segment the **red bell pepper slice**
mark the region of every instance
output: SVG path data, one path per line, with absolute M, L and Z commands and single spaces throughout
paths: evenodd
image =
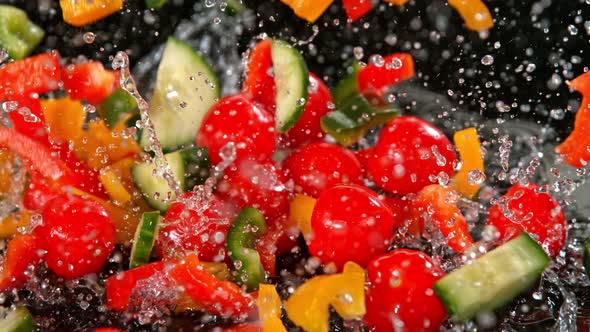
M 49 186 L 42 178 L 42 176 L 35 172 L 31 172 L 31 177 L 28 184 L 24 194 L 23 203 L 24 207 L 29 210 L 40 212 L 49 201 L 58 196 L 63 194 L 61 192 Z
M 411 78 L 414 74 L 414 62 L 412 56 L 407 53 L 395 53 L 384 57 L 384 63 L 380 66 L 374 63 L 370 63 L 368 64 L 358 72 L 357 80 L 359 91 L 364 94 L 371 93 L 382 96 L 384 89 L 401 81 Z
M 21 96 L 30 97 L 32 93 L 41 94 L 57 89 L 60 81 L 60 75 L 59 54 L 55 52 L 28 57 L 24 59 L 12 62 L 0 68 L 0 100 L 13 100 Z
M 573 167 L 584 167 L 584 163 L 590 160 L 590 151 L 588 150 L 590 146 L 590 71 L 577 77 L 569 83 L 569 87 L 581 93 L 583 96 L 581 104 L 576 114 L 573 130 L 563 143 L 556 147 L 556 152 L 562 154 L 566 162 Z
M 238 285 L 228 281 L 220 281 L 210 273 L 206 271 L 198 264 L 199 262 L 197 255 L 193 254 L 185 258 L 170 271 L 169 275 L 179 284 L 183 286 L 186 293 L 197 303 L 204 306 L 204 309 L 211 314 L 227 317 L 247 316 L 254 308 L 254 301 L 252 297 L 242 292 Z
M 271 76 L 272 63 L 271 48 L 272 44 L 270 39 L 266 39 L 261 41 L 252 49 L 246 71 L 246 76 L 243 87 L 243 92 L 248 98 L 256 103 L 261 105 L 268 111 L 274 113 L 275 105 L 276 86 L 273 75 Z
M 17 154 L 31 165 L 31 167 L 44 177 L 53 181 L 60 185 L 70 185 L 78 187 L 81 182 L 79 178 L 71 171 L 63 161 L 58 159 L 53 156 L 51 150 L 41 143 L 36 141 L 13 129 L 0 126 L 0 147 L 8 149 Z
M 450 248 L 459 254 L 474 243 L 470 234 L 467 222 L 463 215 L 455 203 L 459 200 L 460 195 L 451 188 L 435 184 L 424 187 L 418 194 L 412 204 L 414 217 L 418 222 L 422 233 L 425 229 L 428 221 L 435 227 L 439 229 L 443 236 L 447 238 L 447 242 Z
M 362 17 L 372 9 L 372 0 L 342 0 L 342 4 L 349 19 L 354 21 Z
M 20 96 L 14 96 L 11 101 L 15 102 L 16 109 L 12 110 L 8 113 L 13 128 L 23 134 L 47 145 L 49 144 L 47 127 L 45 125 L 45 121 L 40 102 L 38 97 Z
M 256 250 L 258 251 L 264 270 L 272 276 L 276 276 L 276 257 L 290 251 L 296 244 L 296 234 L 289 234 L 287 229 L 288 218 L 287 216 L 283 216 L 276 221 L 278 222 L 270 224 L 267 230 L 258 240 L 256 246 Z
M 118 274 L 110 277 L 106 281 L 106 305 L 110 310 L 123 311 L 127 310 L 129 305 L 130 297 L 138 281 L 148 278 L 157 273 L 164 271 L 166 264 L 164 261 L 153 262 Z
M 121 330 L 116 328 L 106 327 L 104 328 L 98 328 L 93 330 L 93 332 L 124 332 Z
M 93 104 L 99 104 L 115 90 L 118 86 L 118 72 L 105 69 L 102 63 L 95 61 L 91 61 L 86 63 L 74 65 L 69 65 L 65 67 L 62 73 L 62 80 L 64 84 L 64 88 L 69 96 L 73 99 L 84 100 Z
M 257 323 L 246 323 L 244 324 L 243 324 L 228 328 L 224 329 L 223 332 L 261 332 L 263 331 L 261 325 Z
M 18 235 L 9 242 L 5 258 L 2 264 L 2 268 L 0 271 L 0 291 L 6 291 L 13 288 L 19 288 L 30 278 L 30 274 L 27 273 L 30 265 L 36 266 L 39 262 L 40 258 L 40 247 L 38 239 L 35 235 Z

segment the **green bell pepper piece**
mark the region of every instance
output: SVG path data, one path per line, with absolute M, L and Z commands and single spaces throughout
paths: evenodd
M 0 48 L 5 48 L 12 59 L 18 60 L 23 58 L 30 54 L 43 38 L 45 33 L 41 28 L 30 21 L 27 15 L 24 11 L 13 6 L 5 5 L 0 5 Z

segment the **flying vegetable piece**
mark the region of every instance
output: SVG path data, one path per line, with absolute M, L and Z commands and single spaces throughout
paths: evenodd
M 24 285 L 31 275 L 28 270 L 30 266 L 36 267 L 40 259 L 40 251 L 41 247 L 37 235 L 18 235 L 8 243 L 6 253 L 0 269 L 0 292 L 8 291 L 13 288 L 17 289 Z
M 339 274 L 317 276 L 307 281 L 294 292 L 285 303 L 285 307 L 289 319 L 302 328 L 309 332 L 327 332 L 329 329 L 329 306 L 332 305 L 339 315 L 346 320 L 362 318 L 366 312 L 365 305 L 365 293 L 364 289 L 365 277 L 364 269 L 351 261 L 345 264 L 343 272 Z
M 452 183 L 453 188 L 467 198 L 472 199 L 476 196 L 481 184 L 469 182 L 470 172 L 479 172 L 479 174 L 483 174 L 484 170 L 484 162 L 481 153 L 481 144 L 476 129 L 472 127 L 459 131 L 457 131 L 454 136 L 455 145 L 460 155 L 462 164 L 461 169 L 457 172 L 453 178 Z
M 334 0 L 282 0 L 282 2 L 292 8 L 296 16 L 304 19 L 311 23 L 315 22 L 321 15 L 331 4 Z
M 493 27 L 493 22 L 491 14 L 485 4 L 480 0 L 449 0 L 448 3 L 457 10 L 465 22 L 468 29 L 476 31 L 488 30 Z
M 569 83 L 569 87 L 581 93 L 583 97 L 580 107 L 576 114 L 573 130 L 563 143 L 556 147 L 555 151 L 563 155 L 567 163 L 574 167 L 583 167 L 586 162 L 590 160 L 590 152 L 588 148 L 590 145 L 590 71 L 577 77 Z
M 350 20 L 354 21 L 362 17 L 368 13 L 372 8 L 372 0 L 342 0 L 342 6 L 343 6 L 347 16 Z
M 262 332 L 285 332 L 287 331 L 281 320 L 281 300 L 277 293 L 274 285 L 264 284 L 260 284 L 257 303 L 258 307 L 259 318 L 262 326 Z
M 60 4 L 65 22 L 71 25 L 79 27 L 89 24 L 104 18 L 122 9 L 123 5 L 123 0 L 102 0 L 84 1 L 64 0 L 60 0 Z
M 0 5 L 0 48 L 5 48 L 13 59 L 17 60 L 21 59 L 30 54 L 33 50 L 40 42 L 44 36 L 44 31 L 38 26 L 31 22 L 24 11 L 13 6 L 4 5 Z

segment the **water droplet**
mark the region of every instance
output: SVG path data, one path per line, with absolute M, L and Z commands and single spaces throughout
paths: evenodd
M 400 58 L 394 57 L 391 61 L 392 68 L 395 69 L 400 69 L 403 65 L 403 63 Z
M 485 55 L 483 58 L 482 56 L 481 63 L 484 65 L 488 66 L 493 64 L 494 63 L 494 59 L 493 56 L 489 55 Z
M 475 170 L 470 170 L 468 173 L 468 183 L 472 185 L 478 185 L 482 184 L 485 180 L 486 178 L 485 174 L 481 171 L 477 169 L 473 169 Z
M 92 32 L 86 32 L 85 34 L 84 32 L 83 38 L 84 42 L 86 42 L 88 44 L 92 44 L 95 40 L 96 35 Z
M 575 26 L 570 24 L 571 25 L 568 25 L 567 29 L 571 36 L 572 35 L 577 35 L 578 31 L 578 30 Z
M 361 60 L 363 58 L 364 54 L 363 48 L 358 46 L 353 48 L 353 53 L 354 57 L 358 60 Z
M 370 62 L 374 64 L 374 65 L 378 67 L 382 67 L 385 63 L 385 62 L 382 56 L 380 55 L 372 55 L 370 58 Z

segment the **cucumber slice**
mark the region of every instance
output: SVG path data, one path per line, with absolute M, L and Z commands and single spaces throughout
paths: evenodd
M 157 235 L 159 227 L 160 215 L 160 211 L 154 211 L 152 212 L 146 212 L 142 214 L 142 217 L 137 227 L 135 234 L 130 257 L 130 263 L 129 268 L 132 269 L 147 264 L 149 261 L 150 257 Z
M 242 0 L 226 0 L 227 6 L 225 10 L 225 14 L 229 16 L 234 16 L 242 13 L 246 8 L 242 2 Z
M 303 58 L 297 49 L 283 41 L 279 40 L 272 40 L 271 52 L 273 68 L 276 86 L 276 111 L 275 115 L 277 128 L 279 132 L 283 133 L 292 127 L 301 116 L 306 104 L 308 93 L 309 76 L 307 67 Z
M 0 320 L 0 331 L 7 332 L 30 332 L 34 331 L 35 327 L 35 323 L 31 314 L 26 307 L 22 306 L 17 306 L 16 309 L 12 310 L 4 319 Z
M 399 113 L 396 109 L 385 107 L 373 107 L 362 94 L 348 99 L 343 104 L 337 105 L 337 109 L 323 116 L 320 121 L 322 129 L 336 140 L 340 144 L 346 146 L 352 145 L 361 139 L 369 129 L 376 126 L 387 122 L 397 116 Z
M 218 99 L 220 94 L 219 83 L 213 71 L 207 62 L 189 45 L 170 36 L 167 42 L 158 70 L 156 85 L 150 104 L 150 115 L 162 147 L 166 152 L 174 151 L 180 148 L 194 144 L 195 138 L 204 116 Z M 148 132 L 144 131 L 141 137 L 140 143 L 143 148 L 149 145 Z
M 470 320 L 480 312 L 491 311 L 511 302 L 515 297 L 533 286 L 549 263 L 550 259 L 539 244 L 526 233 L 523 233 L 516 238 L 502 245 L 479 258 L 473 262 L 447 275 L 435 283 L 434 288 L 439 297 L 446 307 L 450 315 L 456 319 L 462 321 Z
M 201 184 L 206 180 L 209 174 L 210 163 L 208 154 L 205 148 L 192 147 L 165 154 L 165 157 L 171 168 L 175 178 L 179 183 L 183 190 L 192 190 L 196 185 Z M 167 210 L 170 205 L 163 200 L 170 194 L 170 198 L 174 199 L 175 195 L 164 178 L 154 176 L 155 165 L 151 163 L 141 163 L 134 166 L 131 171 L 133 180 L 143 194 L 146 200 L 150 206 L 163 212 Z M 155 193 L 159 193 L 161 198 L 154 198 Z
M 133 113 L 136 108 L 137 104 L 135 100 L 128 92 L 120 88 L 115 91 L 101 103 L 101 107 L 100 107 L 102 115 L 108 127 L 110 128 L 114 127 L 117 123 L 130 114 Z

